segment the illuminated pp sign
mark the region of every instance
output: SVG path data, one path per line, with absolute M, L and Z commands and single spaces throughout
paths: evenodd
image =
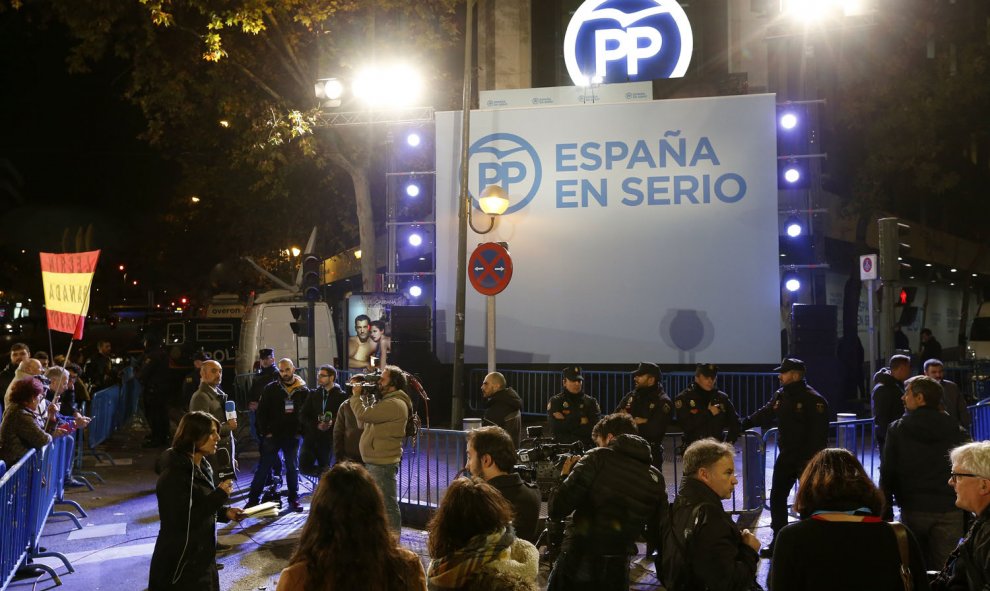
M 681 6 L 674 0 L 587 0 L 576 11 L 567 28 L 564 43 L 565 62 L 569 75 L 576 86 L 587 86 L 589 81 L 624 82 L 683 77 L 689 65 L 693 49 L 693 37 L 689 21 Z
M 530 143 L 518 135 L 509 133 L 494 133 L 480 138 L 471 145 L 469 152 L 470 166 L 475 168 L 478 182 L 474 195 L 480 195 L 488 185 L 500 185 L 508 194 L 520 196 L 503 214 L 510 214 L 524 207 L 536 196 L 542 181 L 542 163 L 536 150 Z M 480 210 L 480 206 L 475 200 L 474 205 Z

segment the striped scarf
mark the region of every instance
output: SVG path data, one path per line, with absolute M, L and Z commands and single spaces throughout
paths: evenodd
M 435 559 L 431 562 L 427 573 L 430 590 L 455 589 L 464 586 L 472 575 L 490 563 L 497 560 L 508 560 L 510 553 L 510 547 L 516 539 L 512 528 L 504 528 L 491 533 L 477 535 L 471 538 L 466 546 L 446 556 Z

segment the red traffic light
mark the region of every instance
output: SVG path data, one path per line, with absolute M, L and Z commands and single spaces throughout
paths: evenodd
M 899 304 L 902 305 L 906 305 L 908 302 L 908 294 L 907 290 L 902 288 L 899 294 Z
M 186 297 L 182 297 L 180 300 L 180 302 L 182 305 L 186 305 L 188 303 L 188 299 Z

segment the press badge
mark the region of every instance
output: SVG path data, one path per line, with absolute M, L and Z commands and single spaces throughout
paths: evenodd
M 285 400 L 285 412 L 286 414 L 290 414 L 294 413 L 294 405 L 292 400 L 291 398 Z

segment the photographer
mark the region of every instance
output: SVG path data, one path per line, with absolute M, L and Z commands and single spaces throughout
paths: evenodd
M 515 515 L 513 523 L 517 536 L 535 544 L 538 536 L 537 528 L 541 502 L 540 493 L 536 486 L 525 483 L 517 473 L 510 473 L 516 462 L 517 456 L 513 442 L 508 433 L 500 427 L 488 426 L 469 431 L 467 435 L 467 462 L 465 467 L 473 476 L 481 478 L 496 489 L 509 501 Z
M 352 394 L 348 402 L 359 424 L 363 429 L 359 446 L 361 456 L 369 473 L 382 491 L 391 529 L 398 533 L 401 529 L 401 518 L 397 495 L 397 475 L 402 456 L 402 445 L 405 434 L 406 421 L 412 415 L 412 401 L 404 391 L 406 387 L 406 378 L 402 370 L 395 366 L 386 366 L 379 376 L 370 375 L 356 375 L 351 379 Z M 361 395 L 368 389 L 369 396 L 367 402 Z M 373 381 L 377 376 L 377 384 Z
M 573 511 L 572 522 L 567 526 L 562 551 L 551 572 L 547 591 L 627 590 L 629 586 L 629 557 L 635 553 L 635 541 L 648 521 L 659 522 L 662 507 L 667 507 L 665 483 L 661 473 L 652 465 L 649 444 L 637 434 L 636 424 L 629 415 L 618 413 L 604 417 L 594 425 L 592 436 L 598 447 L 580 457 L 569 457 L 563 464 L 561 476 L 566 478 L 549 500 L 549 519 L 562 520 Z M 655 539 L 647 543 L 658 544 Z

